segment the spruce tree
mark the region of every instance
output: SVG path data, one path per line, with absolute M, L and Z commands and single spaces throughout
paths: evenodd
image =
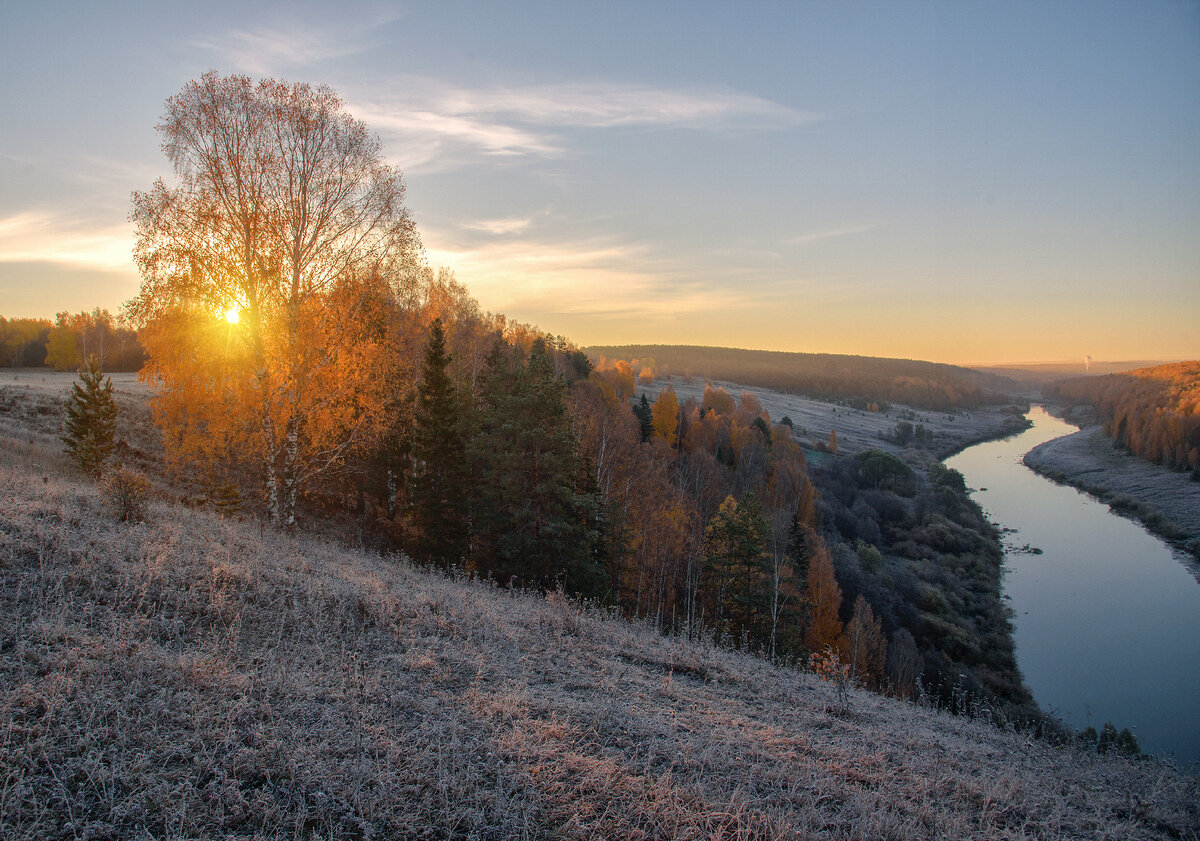
M 653 410 L 649 403 L 645 393 L 640 396 L 640 402 L 634 402 L 632 408 L 634 415 L 638 418 L 639 424 L 639 431 L 642 442 L 648 441 L 652 435 L 654 430 L 653 421 Z
M 111 378 L 105 379 L 96 356 L 90 355 L 85 362 L 85 367 L 79 371 L 79 381 L 73 384 L 72 393 L 65 407 L 66 415 L 62 440 L 66 446 L 66 450 L 84 472 L 99 477 L 105 463 L 115 449 L 115 436 L 117 409 L 112 393 Z
M 479 531 L 477 566 L 494 574 L 503 584 L 514 579 L 522 585 L 548 587 L 560 582 L 571 591 L 593 595 L 604 582 L 594 538 L 596 516 L 593 495 L 588 493 L 587 471 L 578 458 L 566 408 L 564 383 L 556 376 L 544 342 L 535 341 L 528 365 L 522 365 L 509 348 L 499 342 L 490 357 L 479 408 L 479 432 L 472 444 L 479 485 L 475 523 Z
M 415 534 L 412 549 L 417 559 L 447 567 L 464 560 L 468 550 L 469 478 L 468 452 L 462 405 L 448 371 L 450 358 L 446 350 L 444 329 L 440 320 L 433 321 L 424 357 L 421 380 L 414 412 L 412 494 L 412 518 Z

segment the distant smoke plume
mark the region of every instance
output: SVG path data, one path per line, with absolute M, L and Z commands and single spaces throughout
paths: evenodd
M 1083 356 L 1083 360 L 1085 367 L 1085 371 L 1090 373 L 1090 364 L 1092 360 L 1092 356 L 1090 354 L 1086 354 Z

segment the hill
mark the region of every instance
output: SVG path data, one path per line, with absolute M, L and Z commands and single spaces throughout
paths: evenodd
M 1152 361 L 1107 361 L 1079 360 L 1081 361 L 977 366 L 974 370 L 1009 379 L 1017 383 L 1038 387 L 1066 379 L 1082 377 L 1094 377 L 1131 371 L 1135 369 L 1155 366 L 1163 363 Z
M 52 431 L 11 414 L 0 428 L 0 711 L 1 820 L 3 837 L 642 838 L 1198 838 L 1200 782 L 1154 760 L 1133 761 L 1060 748 L 976 721 L 854 690 L 844 698 L 820 679 L 697 640 L 671 638 L 553 594 L 545 598 L 463 578 L 419 572 L 399 557 L 365 554 L 315 536 L 288 535 L 159 499 L 144 524 L 117 524 L 95 485 L 77 477 L 60 454 Z
M 1189 361 L 1139 369 L 1125 373 L 1067 380 L 1045 389 L 1047 395 L 1069 403 L 1092 405 L 1095 409 L 1106 433 L 1115 444 L 1151 462 L 1178 470 L 1193 470 L 1200 480 L 1200 361 Z
M 943 411 L 958 408 L 975 408 L 1004 398 L 996 392 L 1003 391 L 1008 380 L 955 366 L 920 361 L 831 354 L 798 353 L 691 346 L 659 345 L 629 345 L 621 346 L 595 346 L 584 349 L 593 360 L 622 360 L 634 364 L 634 374 L 646 368 L 659 377 L 670 375 L 736 382 L 744 385 L 852 403 L 896 402 L 927 409 Z

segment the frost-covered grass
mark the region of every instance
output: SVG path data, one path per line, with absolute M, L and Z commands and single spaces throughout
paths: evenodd
M 1080 488 L 1108 503 L 1117 511 L 1136 517 L 1153 531 L 1200 558 L 1200 483 L 1191 481 L 1189 474 L 1153 464 L 1113 446 L 1112 439 L 1104 435 L 1098 426 L 1091 426 L 1080 431 L 1042 444 L 1027 453 L 1024 459 L 1025 465 L 1053 480 Z
M 848 711 L 819 679 L 707 644 L 662 637 L 647 627 L 567 602 L 415 570 L 399 558 L 363 555 L 313 537 L 289 535 L 158 501 L 144 524 L 119 524 L 106 513 L 96 485 L 77 479 L 43 439 L 0 436 L 0 639 L 0 836 L 7 838 L 1010 838 L 1200 838 L 1200 783 L 1158 762 L 1100 758 L 870 694 L 852 692 Z
M 972 444 L 1020 431 L 1023 427 L 1009 406 L 987 406 L 972 410 L 960 409 L 950 413 L 914 408 L 895 403 L 885 412 L 872 412 L 813 398 L 720 381 L 720 386 L 737 399 L 743 390 L 753 393 L 770 415 L 772 422 L 779 423 L 785 416 L 793 420 L 795 439 L 804 442 L 827 442 L 831 431 L 837 432 L 840 453 L 851 455 L 871 449 L 879 449 L 898 454 L 905 449 L 888 440 L 899 421 L 924 425 L 932 435 L 931 451 L 943 458 Z M 678 376 L 668 380 L 658 379 L 636 388 L 638 398 L 643 392 L 652 403 L 669 383 L 681 403 L 692 397 L 701 402 L 706 385 L 702 380 L 685 381 Z

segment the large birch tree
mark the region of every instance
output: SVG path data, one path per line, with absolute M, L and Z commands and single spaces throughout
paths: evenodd
M 159 179 L 149 191 L 134 193 L 131 217 L 137 232 L 135 256 L 144 281 L 130 308 L 151 357 L 145 375 L 158 385 L 155 408 L 174 461 L 249 455 L 259 463 L 268 515 L 284 528 L 294 524 L 297 495 L 304 482 L 336 468 L 379 420 L 369 410 L 386 378 L 388 288 L 412 269 L 420 246 L 405 206 L 401 173 L 384 161 L 380 143 L 329 88 L 236 76 L 222 77 L 211 71 L 168 100 L 158 131 L 178 180 L 172 186 Z

